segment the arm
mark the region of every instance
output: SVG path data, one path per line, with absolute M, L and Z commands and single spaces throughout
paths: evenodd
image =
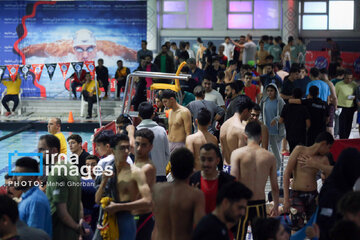
M 279 121 L 277 122 L 281 124 L 284 123 L 284 118 L 282 117 L 280 117 Z
M 225 114 L 225 110 L 221 107 L 216 105 L 215 103 L 214 105 L 214 110 L 216 111 L 214 111 L 216 114 L 214 118 L 215 121 L 219 121 L 224 115 Z
M 127 129 L 130 145 L 130 152 L 134 153 L 135 141 L 134 135 L 135 133 L 135 127 L 133 125 L 129 125 L 126 127 L 126 131 Z
M 95 196 L 95 201 L 99 206 L 100 202 L 101 198 L 102 198 L 105 191 L 106 183 L 107 185 L 108 178 L 104 173 L 102 176 L 102 179 L 98 189 L 97 190 Z
M 284 188 L 284 212 L 289 212 L 290 207 L 289 194 L 290 177 L 292 173 L 295 169 L 297 161 L 298 156 L 300 153 L 301 147 L 296 147 L 291 154 L 286 168 L 284 174 L 283 180 Z
M 288 102 L 294 104 L 302 104 L 302 103 L 301 99 L 289 99 Z
M 184 123 L 185 130 L 186 136 L 189 136 L 191 133 L 192 128 L 191 125 L 192 123 L 191 118 L 191 114 L 189 110 L 187 108 L 185 112 L 184 110 L 184 114 L 182 114 L 183 119 Z
M 236 46 L 240 48 L 244 48 L 244 45 L 240 44 L 236 42 L 231 39 L 231 42 Z
M 187 149 L 188 148 L 194 155 L 194 148 L 192 143 L 191 138 L 192 137 L 188 136 L 187 135 L 185 143 Z
M 57 214 L 61 222 L 66 226 L 67 226 L 72 229 L 78 233 L 81 232 L 82 227 L 81 226 L 80 224 L 76 223 L 68 212 L 66 203 L 58 203 L 56 206 L 57 210 Z
M 137 200 L 129 202 L 123 203 L 117 203 L 111 202 L 108 206 L 103 209 L 111 214 L 121 211 L 126 211 L 141 210 L 150 208 L 152 205 L 152 199 L 149 185 L 147 184 L 146 179 L 145 173 L 139 169 L 137 169 L 133 170 L 133 169 L 138 167 L 132 166 L 131 167 L 133 172 L 132 175 L 137 184 L 138 189 L 141 196 L 141 198 Z
M 281 93 L 280 94 L 281 98 L 283 98 L 285 100 L 291 99 L 293 97 L 291 96 L 285 95 Z
M 233 151 L 235 152 L 232 152 L 230 159 L 231 165 L 231 170 L 230 175 L 234 176 L 237 180 L 239 179 L 240 175 L 240 170 L 239 166 L 240 164 L 240 160 L 237 156 L 237 151 Z
M 310 119 L 306 119 L 306 128 L 307 132 L 310 127 L 311 125 L 311 120 Z
M 274 205 L 270 215 L 275 216 L 279 215 L 278 214 L 279 196 L 279 188 L 277 180 L 276 160 L 274 156 L 275 155 L 272 155 L 272 159 L 273 163 L 271 168 L 270 171 L 270 178 L 271 190 L 274 203 Z
M 299 163 L 303 164 L 302 165 L 302 168 L 308 167 L 313 168 L 320 170 L 324 173 L 326 177 L 328 177 L 332 171 L 333 167 L 333 166 L 330 165 L 328 160 L 327 157 L 324 157 L 324 160 L 320 162 L 321 161 L 317 161 L 312 158 L 308 156 L 301 155 L 299 158 Z
M 261 124 L 262 126 L 262 148 L 266 149 L 267 151 L 268 149 L 269 135 L 267 127 L 263 124 Z
M 194 189 L 197 191 L 197 195 L 195 198 L 194 216 L 193 221 L 193 225 L 196 226 L 202 217 L 205 216 L 205 200 L 204 195 L 200 190 Z

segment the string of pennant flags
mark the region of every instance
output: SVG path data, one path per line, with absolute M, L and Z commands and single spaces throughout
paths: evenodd
M 7 69 L 12 80 L 14 82 L 19 71 L 23 74 L 24 78 L 27 79 L 27 77 L 30 72 L 34 73 L 36 81 L 40 81 L 40 79 L 44 66 L 45 65 L 50 79 L 51 81 L 53 77 L 58 64 L 65 82 L 67 73 L 71 64 L 78 78 L 80 77 L 84 64 L 90 73 L 94 80 L 95 74 L 95 61 L 87 61 L 83 62 L 51 63 L 45 64 L 37 64 L 17 65 L 10 65 L 0 66 L 0 78 L 2 81 L 4 73 Z

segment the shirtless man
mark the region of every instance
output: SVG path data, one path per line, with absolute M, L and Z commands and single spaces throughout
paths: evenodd
M 169 126 L 168 136 L 170 152 L 171 153 L 176 149 L 185 146 L 185 141 L 187 136 L 191 134 L 191 113 L 187 108 L 182 106 L 176 102 L 176 96 L 174 91 L 170 90 L 164 90 L 162 94 L 162 100 L 164 104 L 168 109 L 172 109 L 169 114 L 168 122 Z
M 232 151 L 238 148 L 242 147 L 246 145 L 246 141 L 244 131 L 246 122 L 250 116 L 250 112 L 253 106 L 253 104 L 250 99 L 243 102 L 238 102 L 238 106 L 237 111 L 232 117 L 225 121 L 220 130 L 220 141 L 223 155 L 224 159 L 224 171 L 230 174 L 229 164 L 230 166 L 230 158 Z
M 191 239 L 192 232 L 194 227 L 205 214 L 205 201 L 203 193 L 200 190 L 189 185 L 189 179 L 194 167 L 194 158 L 192 153 L 186 148 L 179 148 L 173 152 L 170 158 L 172 169 L 172 174 L 175 179 L 173 183 L 158 183 L 153 186 L 153 211 L 155 218 L 155 227 L 154 240 L 186 240 Z
M 206 109 L 202 108 L 198 114 L 198 118 L 195 120 L 198 127 L 198 132 L 195 133 L 188 136 L 187 135 L 186 142 L 186 147 L 194 154 L 195 164 L 195 170 L 200 170 L 201 166 L 200 161 L 200 147 L 205 144 L 208 143 L 213 143 L 214 145 L 218 145 L 218 142 L 216 137 L 209 132 L 208 131 L 208 126 L 210 125 L 211 121 L 211 116 L 210 112 Z
M 258 122 L 261 126 L 261 147 L 267 150 L 268 149 L 269 135 L 268 129 L 264 123 L 259 120 L 260 112 L 261 114 L 261 109 L 259 105 L 257 104 L 255 104 L 252 109 L 251 111 L 251 115 L 249 121 L 249 122 L 254 121 Z
M 105 205 L 104 210 L 110 214 L 115 214 L 118 222 L 119 234 L 119 239 L 124 240 L 135 240 L 136 234 L 136 225 L 134 217 L 130 212 L 135 210 L 140 211 L 147 211 L 151 206 L 151 195 L 150 190 L 144 170 L 134 165 L 129 165 L 126 160 L 128 156 L 130 148 L 129 139 L 127 135 L 123 134 L 114 135 L 109 143 L 113 151 L 115 159 L 113 167 L 113 176 L 108 176 L 104 173 L 101 178 L 101 182 L 95 196 L 95 203 Z M 112 198 L 107 202 L 105 198 L 107 196 Z
M 334 140 L 331 134 L 327 132 L 322 132 L 317 137 L 314 144 L 312 146 L 308 147 L 298 145 L 291 154 L 286 168 L 284 174 L 284 212 L 290 212 L 291 219 L 293 224 L 293 231 L 303 228 L 305 219 L 309 220 L 316 208 L 316 203 L 315 198 L 318 196 L 316 176 L 319 170 L 323 171 L 326 177 L 331 173 L 332 168 L 329 164 L 329 160 L 326 156 L 329 152 Z M 289 194 L 290 180 L 291 173 L 293 176 L 292 190 Z M 310 162 L 317 162 L 316 166 L 315 164 L 309 165 Z M 298 211 L 290 211 L 290 207 L 295 209 Z M 306 161 L 306 158 L 312 159 Z
M 241 218 L 237 227 L 234 232 L 236 240 L 241 239 L 241 240 L 245 239 L 247 229 L 249 221 L 253 224 L 255 217 L 266 218 L 265 193 L 265 188 L 268 177 L 270 177 L 271 188 L 274 201 L 274 206 L 270 214 L 274 216 L 278 215 L 279 193 L 279 189 L 277 181 L 276 158 L 272 153 L 260 147 L 261 137 L 261 126 L 258 122 L 254 121 L 248 123 L 245 128 L 245 132 L 247 140 L 247 146 L 238 149 L 232 152 L 231 157 L 231 175 L 246 186 L 253 192 L 253 196 L 248 203 L 247 212 L 245 216 Z
M 156 169 L 149 157 L 149 154 L 153 147 L 154 133 L 150 130 L 145 128 L 139 130 L 135 132 L 135 165 L 139 168 L 144 172 L 146 177 L 146 181 L 149 186 L 151 190 L 156 181 Z M 151 235 L 154 227 L 154 221 L 151 206 L 146 209 L 138 210 L 134 210 L 132 213 L 134 216 L 137 223 L 137 229 L 136 240 L 146 240 L 151 239 Z M 141 195 L 139 193 L 139 199 L 141 199 Z

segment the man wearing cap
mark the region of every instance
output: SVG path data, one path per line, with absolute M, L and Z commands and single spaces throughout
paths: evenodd
M 102 52 L 107 56 L 116 56 L 121 57 L 125 60 L 130 61 L 136 61 L 136 51 L 134 50 L 118 44 L 116 42 L 104 40 L 96 40 L 94 33 L 86 29 L 81 29 L 75 33 L 73 39 L 69 39 L 59 40 L 55 42 L 51 43 L 43 43 L 33 44 L 25 47 L 21 50 L 25 55 L 26 58 L 29 58 L 33 56 L 42 57 L 50 57 L 48 56 L 59 58 L 67 57 L 68 54 L 74 54 L 77 61 L 91 61 L 95 59 L 98 51 Z M 68 56 L 71 58 L 74 56 Z

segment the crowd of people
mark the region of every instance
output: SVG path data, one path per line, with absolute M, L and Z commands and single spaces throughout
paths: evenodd
M 306 48 L 301 37 L 296 41 L 290 36 L 287 46 L 278 38 L 263 36 L 258 45 L 253 42 L 250 34 L 236 42 L 227 37 L 218 49 L 210 42 L 207 49 L 198 38 L 199 50 L 194 54 L 187 42 L 181 42 L 179 50 L 175 43 L 166 42 L 153 63 L 151 51 L 146 48 L 146 41 L 142 41 L 142 49 L 138 51 L 139 70 L 148 71 L 173 72 L 182 61 L 188 64 L 181 71 L 192 75 L 188 81 L 180 82 L 183 99 L 179 99 L 174 91 L 165 89 L 157 93 L 154 102 L 148 101 L 146 93 L 151 84 L 160 80 L 145 78 L 136 79 L 137 87 L 131 103 L 138 114 L 138 122 L 125 113 L 116 118 L 116 133 L 110 130 L 103 130 L 93 138 L 96 147 L 91 155 L 83 149 L 81 135 L 73 134 L 66 139 L 61 132 L 61 120 L 57 118 L 48 119 L 48 134 L 39 137 L 38 152 L 46 159 L 53 159 L 40 167 L 38 161 L 28 157 L 18 158 L 13 173 L 38 173 L 41 167 L 51 169 L 47 176 L 6 176 L 6 196 L 0 196 L 0 239 L 119 239 L 123 240 L 142 239 L 227 239 L 282 240 L 297 236 L 301 239 L 360 239 L 360 152 L 354 148 L 346 148 L 334 162 L 330 149 L 336 138 L 346 139 L 350 137 L 354 113 L 360 106 L 360 88 L 353 79 L 353 72 L 341 66 L 341 60 L 337 56 L 336 77 L 328 77 L 328 69 L 310 68 L 309 75 L 303 61 Z M 119 60 L 116 78 L 120 90 L 124 85 L 128 72 Z M 84 89 L 90 93 L 84 95 L 90 106 L 95 93 L 90 82 Z M 269 178 L 271 191 L 267 197 L 265 188 Z M 289 155 L 288 164 L 284 166 L 282 155 Z M 279 188 L 278 177 L 283 177 L 283 189 Z M 71 151 L 70 157 L 66 158 L 67 145 Z M 168 117 L 164 119 L 163 112 L 167 111 Z M 280 167 L 285 168 L 283 176 Z M 25 226 L 31 230 L 21 230 Z

